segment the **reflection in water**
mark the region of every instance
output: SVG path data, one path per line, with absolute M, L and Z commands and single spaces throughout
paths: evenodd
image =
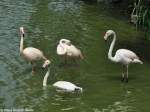
M 49 3 L 48 6 L 49 10 L 53 10 L 53 11 L 65 13 L 63 12 L 71 10 L 69 11 L 72 12 L 73 14 L 73 12 L 78 10 L 80 6 L 79 3 L 79 2 L 82 3 L 82 2 L 74 0 L 66 0 L 68 1 L 61 0 L 57 0 L 59 1 L 54 1 Z
M 137 111 L 135 107 L 131 106 L 131 104 L 135 102 L 135 99 L 131 91 L 127 89 L 129 88 L 126 87 L 126 85 L 122 85 L 123 88 L 122 88 L 124 92 L 125 92 L 123 96 L 124 96 L 123 100 L 121 101 L 117 101 L 112 104 L 107 106 L 108 107 L 101 109 L 103 110 L 100 110 L 96 108 L 93 109 L 94 112 L 136 112 Z

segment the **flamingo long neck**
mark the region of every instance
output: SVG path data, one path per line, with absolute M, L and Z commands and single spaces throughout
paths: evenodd
M 108 54 L 108 57 L 111 61 L 116 62 L 118 61 L 112 56 L 112 52 L 116 41 L 116 35 L 114 31 L 113 36 L 113 40 L 110 46 Z
M 43 86 L 47 86 L 47 80 L 50 74 L 50 68 L 48 66 L 48 70 L 44 77 L 43 82 Z
M 23 35 L 21 33 L 21 37 L 20 46 L 20 52 L 22 55 L 23 51 Z

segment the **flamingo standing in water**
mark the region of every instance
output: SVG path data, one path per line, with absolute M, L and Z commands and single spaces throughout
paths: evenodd
M 126 73 L 126 82 L 128 82 L 128 65 L 131 63 L 138 63 L 143 64 L 143 63 L 135 53 L 127 49 L 121 49 L 117 50 L 115 55 L 113 58 L 112 53 L 112 51 L 114 47 L 116 40 L 116 33 L 112 30 L 108 30 L 105 34 L 104 39 L 107 40 L 109 36 L 110 37 L 113 37 L 113 40 L 110 46 L 110 48 L 108 54 L 108 58 L 112 61 L 117 63 L 121 63 L 123 65 L 123 69 L 125 65 L 127 70 Z M 122 73 L 122 81 L 124 81 L 125 77 L 125 73 Z
M 48 59 L 43 55 L 43 52 L 38 49 L 33 47 L 29 47 L 25 48 L 23 47 L 24 37 L 25 34 L 24 29 L 23 27 L 20 27 L 20 33 L 21 37 L 20 46 L 20 52 L 21 54 L 25 59 L 31 63 L 32 67 L 32 72 L 34 73 L 35 72 L 35 68 L 34 61 L 43 60 L 44 60 L 44 64 L 45 63 L 50 60 L 46 60 Z
M 59 42 L 58 46 L 57 47 L 57 54 L 61 56 L 63 56 L 75 58 L 79 58 L 83 59 L 84 58 L 80 50 L 73 45 L 70 40 L 66 39 L 61 39 Z

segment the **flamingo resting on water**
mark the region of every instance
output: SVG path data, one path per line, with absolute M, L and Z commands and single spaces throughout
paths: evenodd
M 56 88 L 62 90 L 60 91 L 69 92 L 74 92 L 78 91 L 82 92 L 82 88 L 77 86 L 74 84 L 70 82 L 66 81 L 58 81 L 56 82 L 52 85 Z
M 44 64 L 45 63 L 48 61 L 49 61 L 43 54 L 43 52 L 38 49 L 33 47 L 29 47 L 25 48 L 23 47 L 24 37 L 25 34 L 24 29 L 23 27 L 20 27 L 20 33 L 21 37 L 20 46 L 20 52 L 23 57 L 29 62 L 31 63 L 32 67 L 32 72 L 34 73 L 35 72 L 35 68 L 34 61 L 43 60 L 44 60 Z
M 104 39 L 107 40 L 109 36 L 110 37 L 113 37 L 113 40 L 110 46 L 110 48 L 108 54 L 108 59 L 109 59 L 114 62 L 119 63 L 121 63 L 123 65 L 123 69 L 125 65 L 127 70 L 126 73 L 126 82 L 128 82 L 128 65 L 131 63 L 138 63 L 143 64 L 143 63 L 135 53 L 127 49 L 121 49 L 117 50 L 115 55 L 113 58 L 112 53 L 112 51 L 114 47 L 116 40 L 116 33 L 112 30 L 108 30 L 105 34 Z M 124 81 L 125 77 L 125 73 L 122 73 L 122 81 Z
M 84 58 L 80 50 L 73 45 L 70 40 L 66 39 L 61 39 L 59 42 L 58 46 L 57 47 L 57 54 L 61 56 L 70 57 L 75 58 L 79 58 L 83 59 Z

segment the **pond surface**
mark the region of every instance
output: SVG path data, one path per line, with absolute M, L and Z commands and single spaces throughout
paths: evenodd
M 24 108 L 32 109 L 36 112 L 150 112 L 150 99 L 149 95 L 150 91 L 150 64 L 146 50 L 149 48 L 145 46 L 146 41 L 142 41 L 141 37 L 143 33 L 135 31 L 135 27 L 128 23 L 124 16 L 118 16 L 117 10 L 108 11 L 100 5 L 85 3 L 84 1 L 72 0 L 1 0 L 0 3 L 0 74 L 0 107 L 11 108 Z M 144 62 L 144 65 L 131 65 L 129 68 L 129 83 L 125 84 L 120 81 L 121 73 L 121 66 L 111 62 L 107 59 L 107 53 L 109 48 L 110 42 L 105 43 L 103 39 L 104 32 L 109 29 L 112 29 L 116 31 L 117 35 L 117 42 L 114 51 L 119 48 L 127 48 L 135 51 Z M 25 46 L 32 46 L 41 49 L 48 58 L 52 60 L 51 69 L 51 75 L 48 80 L 48 88 L 42 88 L 42 81 L 46 71 L 41 70 L 41 63 L 38 62 L 35 75 L 31 73 L 31 66 L 20 56 L 19 49 L 20 36 L 18 28 L 23 25 L 25 28 Z M 61 66 L 64 60 L 56 54 L 56 46 L 60 38 L 66 38 L 71 40 L 76 46 L 82 50 L 85 58 L 84 60 L 78 60 L 76 64 L 72 59 L 67 62 L 69 66 L 65 65 Z M 51 85 L 58 80 L 64 80 L 72 82 L 83 88 L 83 94 L 78 94 L 58 93 Z

